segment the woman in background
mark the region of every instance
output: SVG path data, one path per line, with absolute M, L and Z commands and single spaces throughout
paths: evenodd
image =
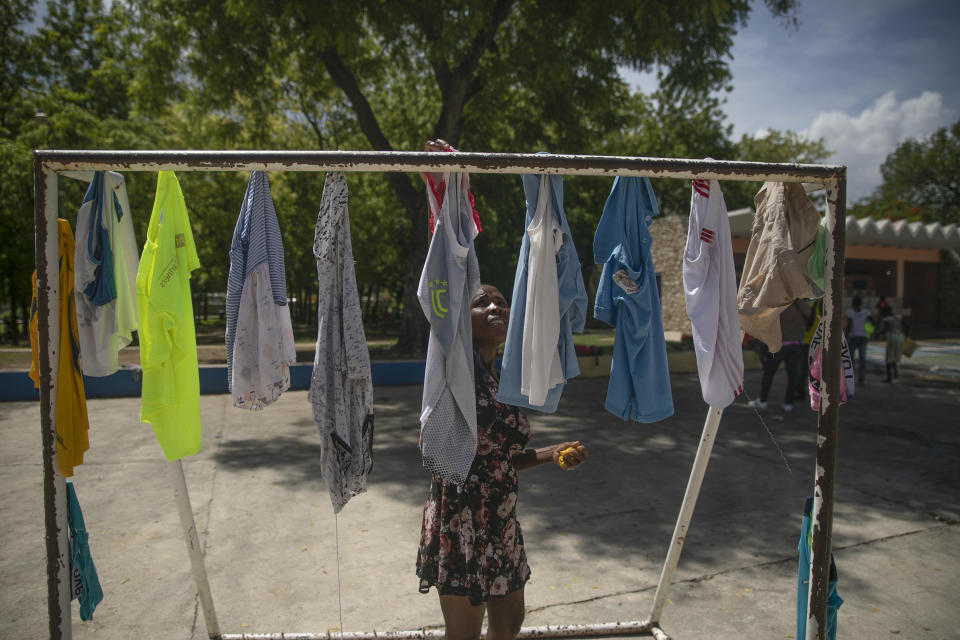
M 866 350 L 868 337 L 866 331 L 866 324 L 870 317 L 870 312 L 862 306 L 862 298 L 858 295 L 852 298 L 852 308 L 846 310 L 846 333 L 851 349 L 851 356 L 858 358 L 858 385 L 864 385 L 866 365 Z

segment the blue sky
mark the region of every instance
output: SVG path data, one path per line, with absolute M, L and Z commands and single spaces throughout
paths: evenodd
M 766 129 L 793 130 L 814 138 L 822 138 L 835 154 L 829 161 L 848 165 L 848 199 L 852 202 L 870 194 L 880 182 L 879 164 L 905 139 L 925 136 L 960 119 L 960 2 L 948 0 L 799 0 L 799 28 L 787 28 L 757 1 L 747 26 L 737 34 L 732 51 L 733 91 L 728 94 L 725 110 L 736 135 L 761 133 Z M 655 82 L 651 75 L 630 78 L 646 90 Z

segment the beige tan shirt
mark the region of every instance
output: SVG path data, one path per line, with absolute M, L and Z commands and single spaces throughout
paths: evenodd
M 780 313 L 797 298 L 813 298 L 822 296 L 823 292 L 811 278 L 807 266 L 820 217 L 800 183 L 765 182 L 755 198 L 755 217 L 738 293 L 739 323 L 743 330 L 767 344 L 771 352 L 780 351 L 782 340 L 779 318 Z

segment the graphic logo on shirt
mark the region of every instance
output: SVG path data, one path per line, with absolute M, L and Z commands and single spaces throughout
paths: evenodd
M 185 237 L 183 233 L 176 233 L 175 236 L 175 248 L 181 248 L 185 246 Z
M 613 274 L 612 278 L 615 283 L 628 294 L 633 294 L 640 290 L 640 285 L 632 280 L 624 269 L 621 269 Z
M 441 319 L 445 317 L 449 311 L 448 307 L 443 306 L 441 302 L 441 295 L 447 293 L 448 282 L 445 280 L 435 279 L 429 282 L 429 286 L 431 294 L 431 302 L 434 315 Z
M 700 238 L 704 243 L 711 244 L 715 238 L 715 232 L 705 227 L 701 228 Z
M 168 262 L 161 271 L 161 275 L 158 282 L 159 286 L 166 287 L 167 285 L 176 273 L 178 269 L 178 265 L 176 257 L 174 255 Z

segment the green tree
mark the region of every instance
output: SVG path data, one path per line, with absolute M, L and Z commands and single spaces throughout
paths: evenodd
M 825 162 L 832 156 L 833 152 L 827 148 L 823 139 L 810 140 L 793 131 L 768 130 L 760 136 L 742 135 L 740 140 L 734 144 L 731 159 L 747 161 L 813 164 Z M 730 210 L 745 207 L 753 207 L 755 195 L 761 186 L 759 182 L 730 182 L 724 184 L 725 202 Z
M 559 152 L 596 152 L 602 141 L 625 124 L 623 106 L 630 96 L 617 68 L 623 64 L 637 69 L 662 68 L 662 88 L 676 95 L 717 89 L 730 78 L 726 59 L 736 30 L 749 17 L 749 0 L 654 1 L 645 3 L 611 0 L 599 5 L 568 0 L 546 3 L 516 0 L 389 2 L 312 3 L 299 0 L 194 3 L 190 0 L 140 0 L 143 60 L 151 69 L 139 90 L 144 104 L 163 105 L 164 96 L 178 96 L 193 78 L 210 107 L 239 113 L 252 125 L 265 122 L 279 109 L 311 126 L 321 147 L 334 147 L 337 126 L 362 133 L 366 147 L 379 150 L 420 149 L 425 138 L 441 137 L 463 148 L 517 151 L 541 148 Z M 407 223 L 392 240 L 403 257 L 404 322 L 400 341 L 408 349 L 425 343 L 425 327 L 414 293 L 426 249 L 425 200 L 417 178 L 393 172 L 386 177 Z M 789 16 L 796 0 L 765 0 L 776 15 Z M 497 211 L 483 210 L 496 223 Z
M 919 219 L 929 222 L 960 223 L 960 120 L 949 127 L 941 128 L 927 138 L 909 139 L 900 144 L 886 159 L 881 167 L 883 181 L 872 197 L 860 202 L 856 208 L 858 214 L 895 218 Z
M 25 27 L 32 20 L 31 3 L 15 0 L 2 6 L 4 64 L 0 77 L 0 96 L 5 107 L 0 115 L 0 194 L 5 204 L 0 220 L 0 235 L 22 241 L 4 243 L 0 250 L 0 283 L 4 303 L 10 307 L 9 323 L 24 331 L 30 296 L 30 273 L 33 267 L 33 148 L 150 148 L 158 145 L 165 132 L 161 123 L 136 113 L 127 87 L 134 76 L 136 59 L 132 29 L 132 15 L 122 3 L 113 3 L 107 10 L 99 0 L 64 0 L 48 3 L 42 24 L 31 34 Z M 86 185 L 75 180 L 61 179 L 59 194 L 59 215 L 73 221 Z M 134 210 L 149 209 L 149 176 L 128 173 L 127 181 Z M 141 225 L 138 235 L 141 239 L 145 216 L 134 216 Z

